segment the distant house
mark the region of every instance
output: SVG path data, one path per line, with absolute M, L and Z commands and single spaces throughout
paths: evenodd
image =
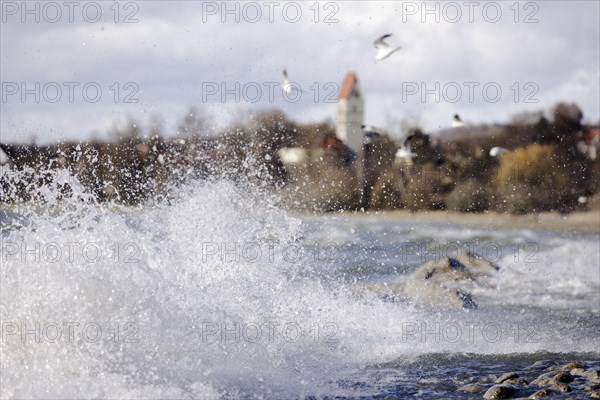
M 586 155 L 592 160 L 596 160 L 597 157 L 598 147 L 600 143 L 600 128 L 596 127 L 597 128 L 590 128 L 582 132 L 581 133 L 581 139 L 577 142 L 577 146 L 580 151 Z
M 339 93 L 337 105 L 336 136 L 355 152 L 359 153 L 363 143 L 364 135 L 362 128 L 364 115 L 364 101 L 356 73 L 350 71 L 345 78 Z
M 284 165 L 299 164 L 304 164 L 307 160 L 307 149 L 300 147 L 286 147 L 279 149 L 277 153 L 281 160 Z

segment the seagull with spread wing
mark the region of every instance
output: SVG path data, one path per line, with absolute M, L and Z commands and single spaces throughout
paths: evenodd
M 455 128 L 459 128 L 464 127 L 465 124 L 464 123 L 458 114 L 456 114 L 453 116 L 452 127 Z
M 287 71 L 285 68 L 283 71 L 283 79 L 282 90 L 289 96 L 291 95 L 296 96 L 296 93 L 300 91 L 300 89 L 297 84 L 292 84 L 289 80 L 288 76 Z
M 411 160 L 417 155 L 411 151 L 410 143 L 412 139 L 416 136 L 414 132 L 411 132 L 403 138 L 400 148 L 398 148 L 395 154 L 396 159 L 397 158 L 404 159 L 411 159 Z
M 490 148 L 489 154 L 491 157 L 495 157 L 497 158 L 501 156 L 508 151 L 507 149 L 497 146 Z
M 380 61 L 388 57 L 396 51 L 401 49 L 401 47 L 392 48 L 390 45 L 385 42 L 385 39 L 391 37 L 391 34 L 385 34 L 380 37 L 374 41 L 373 45 L 377 50 L 377 54 L 374 61 Z

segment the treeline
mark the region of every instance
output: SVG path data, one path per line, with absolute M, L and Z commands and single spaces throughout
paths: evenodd
M 583 115 L 577 105 L 561 103 L 552 109 L 548 119 L 541 112 L 518 115 L 512 123 L 505 125 L 473 126 L 451 129 L 434 136 L 415 128 L 410 147 L 414 156 L 409 159 L 398 159 L 395 154 L 401 143 L 384 134 L 369 137 L 354 162 L 349 163 L 337 140 L 331 140 L 321 149 L 313 149 L 308 162 L 287 169 L 287 183 L 282 190 L 291 206 L 322 211 L 333 211 L 341 209 L 407 209 L 416 211 L 445 209 L 460 212 L 480 212 L 491 210 L 500 212 L 523 213 L 547 211 L 571 212 L 575 210 L 600 209 L 600 159 L 593 156 L 598 146 L 598 128 L 582 125 Z M 502 153 L 494 158 L 489 151 L 495 147 L 502 147 Z
M 582 125 L 583 115 L 577 105 L 560 103 L 552 109 L 548 119 L 541 112 L 518 115 L 511 124 L 500 126 L 480 126 L 459 128 L 447 133 L 435 147 L 436 153 L 442 155 L 436 166 L 415 158 L 415 164 L 420 165 L 422 179 L 416 184 L 410 182 L 404 190 L 409 200 L 406 206 L 413 209 L 421 209 L 422 203 L 427 208 L 443 208 L 457 211 L 476 212 L 490 210 L 523 213 L 554 210 L 568 212 L 578 209 L 600 208 L 598 193 L 600 189 L 600 160 L 595 156 L 598 146 L 598 128 Z M 488 152 L 495 147 L 500 147 L 507 150 L 495 158 Z M 428 180 L 424 174 L 428 173 L 435 177 Z
M 109 135 L 114 139 L 107 141 L 65 142 L 42 146 L 34 145 L 0 144 L 2 150 L 11 160 L 0 168 L 0 202 L 13 203 L 33 201 L 42 202 L 47 201 L 45 187 L 59 185 L 58 196 L 62 198 L 73 196 L 74 185 L 81 185 L 96 201 L 112 201 L 124 204 L 138 204 L 148 201 L 161 201 L 173 198 L 173 191 L 183 183 L 195 184 L 208 179 L 228 179 L 241 184 L 260 185 L 268 189 L 281 187 L 286 181 L 286 171 L 277 153 L 280 148 L 288 146 L 319 146 L 325 135 L 335 135 L 328 124 L 298 125 L 290 121 L 279 111 L 266 111 L 256 116 L 252 121 L 245 123 L 238 122 L 218 133 L 210 132 L 209 119 L 193 107 L 184 117 L 176 135 L 164 135 L 164 128 L 157 118 L 146 132 L 132 119 L 124 128 L 112 130 Z
M 75 185 L 81 185 L 96 201 L 113 201 L 125 204 L 138 204 L 151 201 L 170 201 L 181 184 L 198 184 L 209 179 L 228 179 L 241 184 L 258 185 L 279 195 L 283 204 L 290 209 L 322 211 L 405 208 L 413 210 L 447 209 L 464 212 L 492 210 L 520 213 L 554 210 L 565 212 L 599 206 L 598 195 L 600 190 L 599 159 L 591 156 L 594 128 L 582 124 L 583 115 L 576 105 L 559 103 L 551 112 L 550 119 L 535 113 L 519 115 L 511 124 L 500 126 L 479 126 L 459 128 L 433 136 L 416 129 L 411 144 L 412 158 L 404 160 L 395 156 L 400 144 L 384 133 L 369 136 L 359 154 L 355 154 L 338 139 L 330 124 L 298 124 L 276 110 L 262 112 L 250 121 L 239 122 L 209 137 L 210 121 L 194 108 L 182 119 L 177 135 L 165 136 L 159 123 L 155 123 L 145 133 L 133 120 L 123 129 L 112 132 L 113 140 L 109 142 L 94 141 L 82 143 L 67 142 L 46 146 L 1 144 L 11 162 L 1 167 L 0 202 L 48 201 L 46 185 L 59 185 L 55 195 L 59 199 L 76 195 Z M 280 150 L 294 148 L 302 158 L 284 164 Z M 488 151 L 498 145 L 506 150 L 499 157 L 492 157 Z M 55 171 L 63 171 L 63 176 L 57 176 Z

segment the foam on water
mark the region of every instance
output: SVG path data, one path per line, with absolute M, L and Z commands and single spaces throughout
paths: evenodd
M 567 239 L 555 238 L 548 240 L 545 244 L 547 249 L 542 251 L 530 260 L 522 259 L 517 261 L 513 255 L 505 257 L 502 261 L 505 268 L 496 281 L 496 290 L 505 294 L 507 304 L 527 305 L 548 308 L 562 308 L 585 309 L 595 313 L 600 313 L 600 246 L 597 235 L 592 237 L 580 237 Z
M 319 274 L 324 266 L 310 252 L 294 252 L 313 238 L 315 220 L 292 217 L 276 206 L 276 199 L 258 190 L 224 181 L 200 183 L 178 190 L 171 204 L 159 204 L 138 209 L 96 203 L 80 189 L 72 198 L 54 202 L 50 208 L 33 210 L 18 206 L 3 213 L 3 249 L 0 314 L 3 325 L 1 349 L 2 397 L 57 398 L 121 397 L 130 398 L 209 398 L 223 395 L 281 397 L 344 395 L 353 393 L 339 383 L 369 365 L 413 358 L 424 354 L 464 352 L 487 354 L 545 351 L 595 351 L 598 342 L 592 337 L 564 338 L 559 333 L 565 327 L 546 324 L 533 341 L 523 340 L 526 333 L 511 331 L 511 323 L 538 321 L 517 308 L 502 310 L 493 291 L 517 300 L 537 295 L 536 287 L 551 287 L 550 295 L 564 292 L 589 297 L 598 284 L 598 275 L 586 280 L 586 254 L 599 254 L 589 241 L 562 240 L 543 256 L 557 272 L 548 277 L 541 265 L 534 278 L 510 285 L 523 271 L 509 264 L 506 274 L 490 277 L 490 287 L 480 289 L 491 305 L 474 311 L 443 311 L 387 301 L 375 295 L 358 295 L 341 276 L 325 285 Z M 319 226 L 324 238 L 349 242 L 362 228 L 345 228 L 345 220 Z M 401 227 L 396 233 L 436 237 L 439 229 Z M 565 267 L 574 265 L 578 273 L 569 274 L 569 283 L 556 282 Z M 395 240 L 388 227 L 375 233 L 373 240 Z M 16 244 L 33 250 L 38 243 L 40 251 L 12 254 Z M 56 325 L 62 326 L 62 337 L 55 339 Z M 74 250 L 73 259 L 65 253 L 70 245 Z M 74 327 L 70 338 L 65 323 Z M 91 252 L 85 255 L 80 249 L 85 247 Z M 452 230 L 442 233 L 451 239 Z M 23 328 L 35 332 L 23 335 Z M 52 199 L 56 191 L 45 194 Z

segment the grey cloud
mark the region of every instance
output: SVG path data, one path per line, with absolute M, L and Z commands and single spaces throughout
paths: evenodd
M 418 116 L 425 128 L 431 130 L 447 126 L 453 113 L 459 111 L 469 121 L 507 121 L 514 112 L 531 109 L 547 109 L 560 100 L 577 101 L 590 121 L 599 121 L 598 82 L 592 73 L 598 70 L 599 45 L 598 2 L 539 2 L 538 24 L 514 23 L 508 2 L 499 3 L 504 13 L 500 22 L 492 25 L 478 17 L 472 24 L 463 19 L 458 23 L 422 21 L 416 15 L 403 22 L 402 11 L 407 2 L 338 3 L 337 23 L 325 24 L 321 21 L 327 13 L 320 9 L 320 23 L 313 22 L 309 3 L 302 3 L 303 16 L 297 24 L 288 23 L 276 12 L 274 24 L 266 21 L 266 16 L 258 23 L 221 23 L 219 16 L 210 16 L 204 23 L 201 2 L 139 2 L 138 24 L 116 24 L 110 21 L 111 14 L 103 15 L 104 20 L 94 24 L 79 20 L 75 23 L 39 24 L 10 20 L 2 26 L 2 82 L 94 81 L 108 87 L 114 83 L 136 82 L 140 89 L 138 104 L 124 104 L 105 101 L 95 105 L 81 101 L 52 104 L 22 103 L 14 97 L 3 103 L 2 141 L 20 140 L 23 130 L 37 132 L 49 139 L 61 137 L 86 138 L 92 130 L 102 130 L 110 119 L 121 120 L 130 114 L 145 120 L 153 113 L 164 115 L 172 128 L 180 115 L 171 114 L 192 105 L 203 106 L 202 85 L 208 81 L 222 84 L 279 82 L 282 67 L 286 67 L 303 89 L 303 99 L 294 104 L 284 102 L 279 91 L 274 102 L 267 101 L 266 93 L 256 104 L 222 104 L 213 98 L 205 107 L 216 111 L 217 122 L 222 123 L 233 110 L 280 107 L 292 118 L 301 121 L 334 118 L 335 105 L 323 102 L 325 84 L 331 81 L 339 85 L 347 70 L 357 71 L 366 99 L 367 120 L 382 126 L 387 117 Z M 504 91 L 502 99 L 496 103 L 486 102 L 479 94 L 472 104 L 464 94 L 457 103 L 432 101 L 430 95 L 424 104 L 419 96 L 402 99 L 403 83 L 414 82 L 433 88 L 436 84 L 497 81 Z M 374 63 L 372 42 L 377 35 L 392 32 L 393 40 L 404 48 L 382 63 Z M 535 82 L 539 86 L 538 103 L 514 102 L 510 88 L 515 83 Z M 310 86 L 316 83 L 322 91 L 316 103 Z M 53 113 L 60 113 L 60 118 L 48 118 Z M 95 118 L 82 118 L 81 114 L 91 114 Z

